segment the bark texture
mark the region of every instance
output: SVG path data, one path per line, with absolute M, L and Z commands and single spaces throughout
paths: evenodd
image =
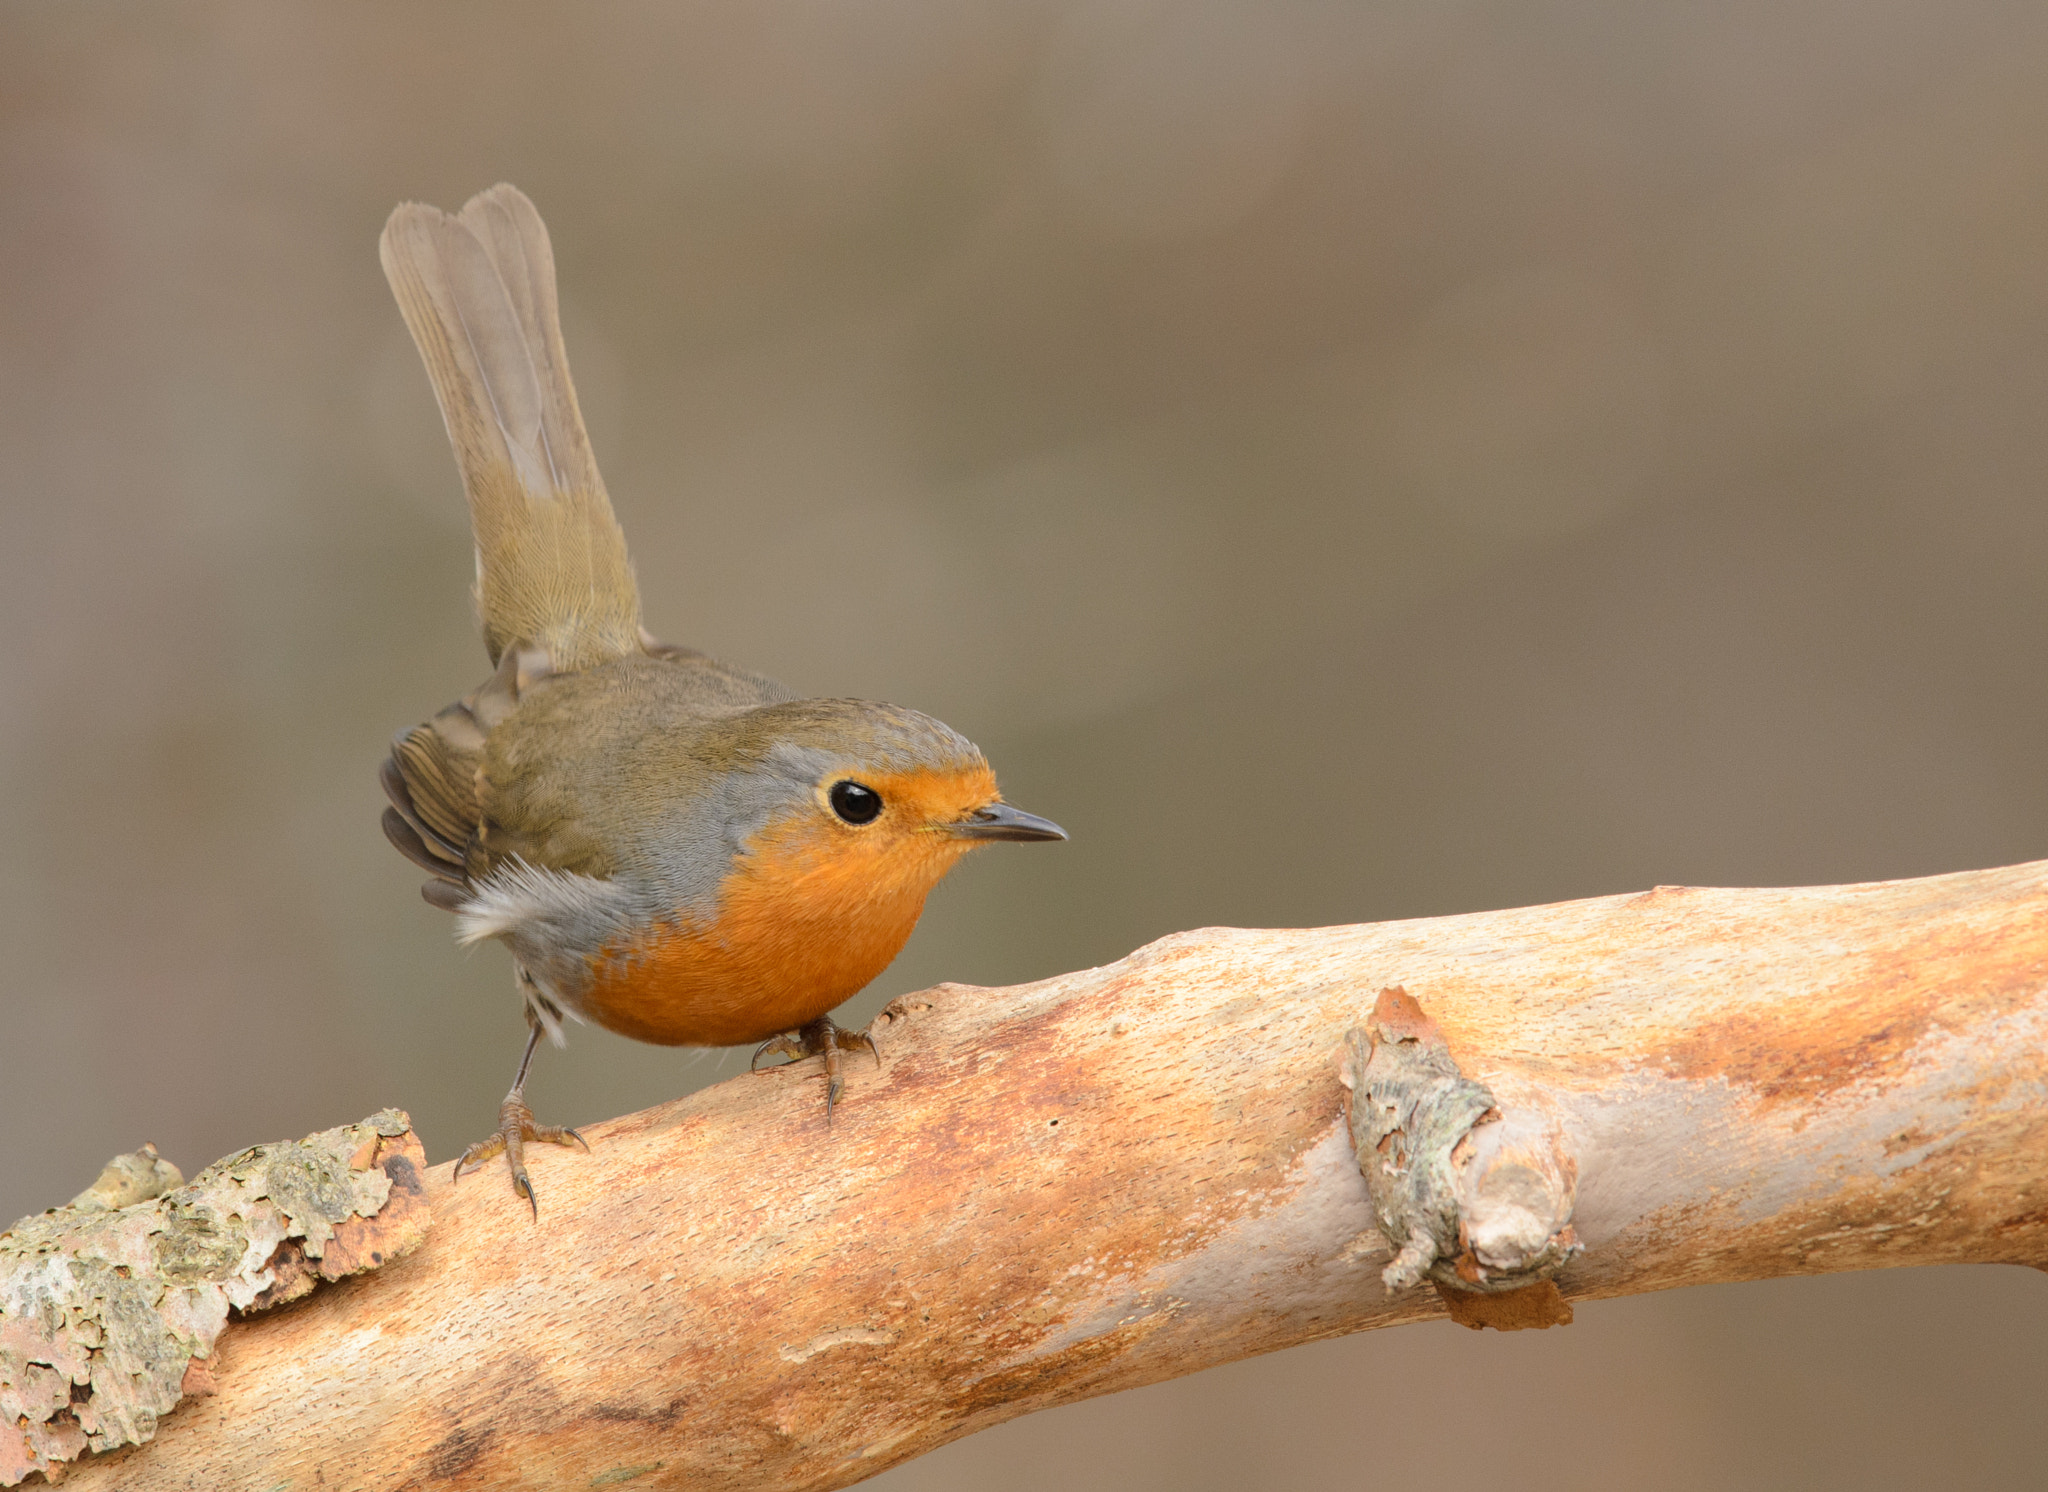
M 413 1255 L 226 1330 L 214 1348 L 218 1392 L 165 1418 L 152 1444 L 86 1460 L 66 1480 L 74 1488 L 826 1488 L 842 1486 L 1000 1419 L 1321 1337 L 1446 1314 L 1429 1284 L 1390 1293 L 1380 1279 L 1391 1258 L 1346 1123 L 1353 1041 L 1386 987 L 1402 986 L 1438 1028 L 1459 1073 L 1484 1087 L 1503 1115 L 1491 1143 L 1563 1159 L 1578 1250 L 1532 1292 L 1579 1300 L 1713 1281 L 1953 1261 L 2048 1261 L 2048 863 L 1905 882 L 1787 890 L 1667 889 L 1548 907 L 1314 931 L 1203 931 L 1169 937 L 1112 966 L 1008 990 L 945 986 L 898 1002 L 877 1025 L 883 1065 L 850 1064 L 845 1100 L 828 1132 L 813 1063 L 720 1086 L 590 1130 L 592 1156 L 543 1148 L 529 1159 L 542 1203 L 537 1228 L 495 1169 L 450 1188 L 445 1165 L 427 1174 L 434 1227 Z
M 12 1487 L 31 1477 L 56 1479 L 78 1456 L 150 1441 L 160 1419 L 185 1400 L 214 1390 L 213 1345 L 235 1311 L 249 1314 L 300 1299 L 317 1285 L 374 1269 L 416 1247 L 432 1219 L 420 1175 L 424 1155 L 405 1114 L 388 1109 L 366 1120 L 289 1143 L 255 1146 L 208 1167 L 189 1185 L 150 1147 L 111 1160 L 94 1186 L 64 1207 L 22 1219 L 0 1237 L 0 1487 Z

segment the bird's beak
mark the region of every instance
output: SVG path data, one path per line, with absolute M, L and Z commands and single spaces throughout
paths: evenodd
M 1022 811 L 1002 802 L 996 802 L 983 807 L 962 819 L 940 826 L 951 837 L 977 841 L 1039 841 L 1064 840 L 1068 837 L 1064 830 L 1050 820 Z

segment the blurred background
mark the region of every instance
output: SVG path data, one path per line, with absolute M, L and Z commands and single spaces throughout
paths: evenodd
M 817 691 L 914 703 L 981 742 L 1014 800 L 1069 827 L 1070 846 L 980 855 L 938 891 L 906 955 L 848 1014 L 941 979 L 1000 985 L 1107 961 L 1173 929 L 1417 917 L 1682 883 L 1788 884 L 1912 876 L 2048 855 L 2048 8 L 2030 0 L 1102 3 L 102 5 L 70 0 L 0 11 L 0 1222 L 69 1198 L 111 1154 L 150 1139 L 188 1172 L 234 1149 L 405 1106 L 440 1161 L 489 1125 L 524 1036 L 502 950 L 462 954 L 376 826 L 385 742 L 482 679 L 460 488 L 426 381 L 378 270 L 376 236 L 391 205 L 518 182 L 552 225 L 571 361 L 657 631 Z M 1787 1281 L 1585 1305 L 1572 1329 L 1504 1338 L 1432 1324 L 1317 1345 L 1009 1424 L 881 1477 L 887 1488 L 1276 1489 L 1429 1476 L 1441 1486 L 2040 1487 L 2048 1277 L 1988 1267 Z M 581 1123 L 659 1102 L 744 1065 L 575 1029 L 569 1052 L 543 1051 L 530 1093 L 545 1118 Z M 1389 1404 L 1395 1366 L 1444 1392 Z

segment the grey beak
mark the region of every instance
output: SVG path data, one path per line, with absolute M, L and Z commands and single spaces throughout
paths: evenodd
M 1068 839 L 1065 831 L 1049 820 L 998 802 L 987 806 L 961 820 L 945 826 L 945 831 L 952 836 L 969 840 L 1046 841 Z

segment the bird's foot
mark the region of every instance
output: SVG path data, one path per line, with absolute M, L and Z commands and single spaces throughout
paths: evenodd
M 867 1049 L 880 1067 L 879 1047 L 867 1031 L 851 1031 L 839 1027 L 827 1017 L 821 1017 L 794 1031 L 781 1034 L 762 1044 L 754 1055 L 749 1070 L 760 1071 L 759 1062 L 766 1056 L 784 1056 L 792 1062 L 822 1055 L 826 1082 L 826 1117 L 829 1126 L 833 1109 L 843 1093 L 843 1052 L 850 1050 Z
M 501 1105 L 499 1128 L 489 1137 L 470 1146 L 455 1165 L 451 1181 L 458 1181 L 465 1172 L 480 1168 L 485 1162 L 501 1153 L 506 1156 L 515 1192 L 528 1201 L 537 1222 L 537 1199 L 523 1163 L 523 1143 L 529 1140 L 566 1146 L 578 1145 L 588 1152 L 590 1146 L 574 1128 L 537 1124 L 519 1090 L 515 1089 Z

